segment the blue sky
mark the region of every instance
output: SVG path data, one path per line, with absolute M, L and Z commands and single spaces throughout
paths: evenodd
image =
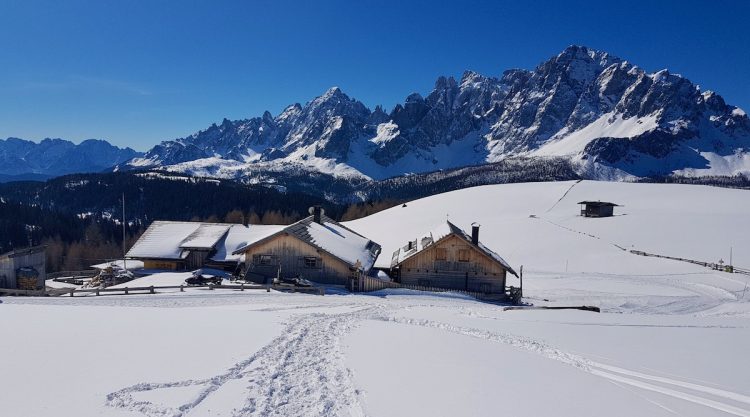
M 532 68 L 572 44 L 585 45 L 620 56 L 650 71 L 667 68 L 723 95 L 728 102 L 750 110 L 750 4 L 744 0 L 709 1 L 543 2 L 341 1 L 301 2 L 273 1 L 74 1 L 2 1 L 0 8 L 0 137 L 14 136 L 34 140 L 57 136 L 78 142 L 88 138 L 104 138 L 115 144 L 144 150 L 160 141 L 184 136 L 226 118 L 237 119 L 260 115 L 266 109 L 276 114 L 288 104 L 308 101 L 334 85 L 371 107 L 379 103 L 390 108 L 412 92 L 428 93 L 439 75 L 459 76 L 466 68 L 494 76 L 509 68 Z

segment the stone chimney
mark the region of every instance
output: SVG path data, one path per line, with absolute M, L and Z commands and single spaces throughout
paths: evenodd
M 322 224 L 322 216 L 324 213 L 323 209 L 319 204 L 309 208 L 309 213 L 313 215 L 313 221 L 319 224 Z
M 474 245 L 478 245 L 479 241 L 479 232 L 480 224 L 476 223 L 472 223 L 472 234 L 471 238 L 472 242 Z

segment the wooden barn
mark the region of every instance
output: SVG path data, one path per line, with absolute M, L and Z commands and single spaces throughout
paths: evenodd
M 609 202 L 595 201 L 582 201 L 577 204 L 581 205 L 581 216 L 588 217 L 609 217 L 613 216 L 614 211 L 614 207 L 618 207 L 620 205 L 613 203 Z
M 236 248 L 271 234 L 283 228 L 282 226 L 226 224 L 220 223 L 154 221 L 127 253 L 126 258 L 142 261 L 144 269 L 159 270 L 192 270 L 204 267 L 211 267 L 233 271 L 242 258 L 232 253 Z
M 20 249 L 0 255 L 0 288 L 28 290 L 41 290 L 45 288 L 46 270 L 46 254 L 44 246 L 38 246 L 22 249 Z
M 246 280 L 262 283 L 268 283 L 276 277 L 300 277 L 319 283 L 337 285 L 346 285 L 351 278 L 370 272 L 381 249 L 378 244 L 346 227 L 326 216 L 320 207 L 315 207 L 310 209 L 312 215 L 259 240 L 247 244 L 235 250 L 233 254 L 245 256 Z
M 518 276 L 506 261 L 479 241 L 479 225 L 473 224 L 471 236 L 451 222 L 447 221 L 424 236 L 410 241 L 393 253 L 391 265 L 391 277 L 402 284 L 480 292 L 488 294 L 505 294 L 507 272 Z

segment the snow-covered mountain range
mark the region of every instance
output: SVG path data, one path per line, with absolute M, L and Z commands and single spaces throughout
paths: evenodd
M 41 177 L 50 177 L 73 173 L 99 172 L 129 160 L 142 154 L 129 148 L 118 148 L 103 140 L 88 139 L 78 144 L 62 139 L 45 139 L 38 143 L 16 138 L 9 138 L 4 140 L 0 138 L 0 176 L 16 178 L 36 174 Z
M 260 117 L 233 121 L 227 120 L 184 138 L 164 142 L 118 168 L 163 168 L 182 173 L 229 178 L 247 178 L 262 172 L 304 169 L 342 177 L 378 178 L 495 162 L 511 157 L 568 157 L 582 174 L 589 178 L 619 178 L 673 175 L 730 175 L 750 172 L 750 121 L 743 110 L 725 103 L 719 94 L 702 90 L 686 78 L 665 70 L 651 73 L 605 52 L 573 45 L 532 70 L 512 69 L 497 78 L 466 71 L 459 80 L 440 76 L 429 95 L 412 94 L 388 113 L 381 106 L 372 110 L 335 87 L 304 105 L 294 104 L 275 116 L 267 112 Z

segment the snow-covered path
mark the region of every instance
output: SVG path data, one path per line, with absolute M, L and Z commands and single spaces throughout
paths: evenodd
M 18 352 L 33 334 L 37 343 L 56 347 L 47 354 L 51 369 L 40 363 L 35 373 L 60 372 L 46 387 L 45 382 L 25 383 L 26 366 L 5 368 L 0 388 L 14 387 L 21 395 L 42 388 L 48 395 L 37 407 L 15 398 L 4 398 L 4 406 L 19 416 L 63 415 L 196 416 L 340 416 L 455 415 L 463 398 L 478 394 L 487 401 L 472 399 L 472 415 L 494 415 L 496 401 L 547 399 L 515 414 L 528 416 L 562 409 L 561 415 L 632 415 L 633 409 L 644 415 L 750 416 L 750 380 L 732 371 L 750 367 L 746 353 L 750 348 L 747 318 L 658 315 L 561 311 L 504 311 L 499 307 L 448 294 L 432 295 L 408 291 L 394 291 L 373 295 L 328 295 L 324 297 L 257 292 L 249 294 L 193 291 L 186 294 L 71 299 L 11 299 L 0 305 L 3 312 L 23 319 L 0 324 L 3 334 L 25 335 L 26 339 L 3 339 L 0 350 Z M 75 341 L 39 331 L 94 317 L 108 317 L 120 326 L 141 330 L 148 338 L 112 337 L 119 332 L 79 332 Z M 86 353 L 86 363 L 99 363 L 90 375 L 76 362 L 59 361 L 58 353 L 67 357 L 81 345 L 99 347 Z M 178 316 L 184 329 L 204 327 L 198 334 L 184 334 L 176 347 L 174 335 L 167 330 Z M 449 378 L 464 382 L 459 390 L 448 380 L 436 390 L 423 388 L 443 379 L 441 366 L 453 367 Z M 59 377 L 72 383 L 63 390 L 56 381 Z M 80 398 L 72 404 L 62 400 L 71 394 Z M 149 360 L 140 352 L 153 352 L 159 359 Z M 595 402 L 582 402 L 591 395 L 599 397 Z M 129 352 L 129 363 L 117 361 Z M 533 386 L 545 385 L 542 393 Z M 621 404 L 610 410 L 606 404 Z

